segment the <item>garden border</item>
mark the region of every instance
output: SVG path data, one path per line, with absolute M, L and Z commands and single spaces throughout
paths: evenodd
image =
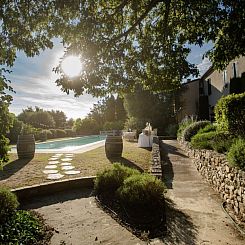
M 77 189 L 80 188 L 92 188 L 94 184 L 94 182 L 95 176 L 89 176 L 87 177 L 82 177 L 71 179 L 70 179 L 55 181 L 47 183 L 43 183 L 35 185 L 12 189 L 11 191 L 16 194 L 18 199 L 20 203 L 24 203 L 34 198 L 35 197 L 49 195 L 53 193 L 58 192 Z

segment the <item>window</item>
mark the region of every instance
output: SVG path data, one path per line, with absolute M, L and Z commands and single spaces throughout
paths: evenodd
M 207 80 L 208 90 L 208 95 L 211 95 L 212 94 L 211 83 L 211 79 L 209 79 Z
M 233 74 L 233 78 L 239 77 L 238 76 L 238 69 L 237 62 L 234 62 L 232 65 Z
M 227 82 L 227 70 L 224 70 L 223 73 L 223 81 L 225 85 Z

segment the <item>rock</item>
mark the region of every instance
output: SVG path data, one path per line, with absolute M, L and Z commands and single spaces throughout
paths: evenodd
M 236 206 L 234 206 L 234 210 L 236 214 L 239 214 L 239 208 Z
M 229 166 L 226 165 L 225 169 L 227 173 L 230 173 L 230 170 Z

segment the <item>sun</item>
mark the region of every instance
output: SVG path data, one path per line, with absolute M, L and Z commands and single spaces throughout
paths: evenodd
M 65 74 L 70 77 L 74 77 L 79 75 L 81 73 L 82 69 L 82 64 L 79 57 L 77 56 L 68 56 L 62 61 L 61 66 L 62 69 Z

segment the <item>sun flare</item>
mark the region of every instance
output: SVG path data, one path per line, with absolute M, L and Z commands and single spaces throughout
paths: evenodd
M 67 76 L 72 77 L 78 76 L 81 73 L 82 69 L 82 64 L 79 57 L 77 56 L 68 56 L 62 61 L 61 66 L 63 71 Z

